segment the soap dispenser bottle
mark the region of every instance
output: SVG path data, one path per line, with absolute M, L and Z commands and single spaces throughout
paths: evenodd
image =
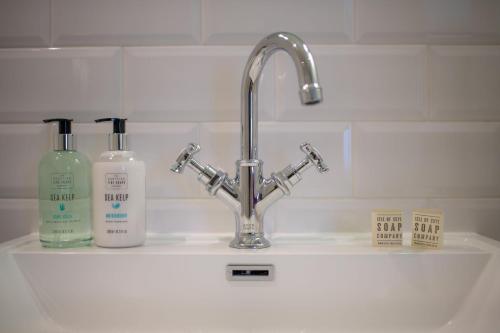
M 76 151 L 74 147 L 74 138 L 71 132 L 71 125 L 72 119 L 57 118 L 44 120 L 45 123 L 58 122 L 58 133 L 54 143 L 54 149 L 43 156 L 39 163 L 38 171 L 39 221 L 39 236 L 43 247 L 76 247 L 89 245 L 92 239 L 91 224 L 91 165 L 86 156 Z
M 127 137 L 125 129 L 126 119 L 116 118 L 96 119 L 97 123 L 111 121 L 113 125 L 113 132 L 108 135 L 109 150 L 101 154 L 97 162 L 93 163 L 93 226 L 95 243 L 102 247 L 128 247 L 141 245 L 145 242 L 146 222 L 145 191 L 145 163 L 137 159 L 134 152 L 127 150 Z

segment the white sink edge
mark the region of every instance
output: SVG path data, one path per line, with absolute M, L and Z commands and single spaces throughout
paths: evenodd
M 275 234 L 271 239 L 273 244 L 270 248 L 255 250 L 243 250 L 230 248 L 228 245 L 232 235 L 228 233 L 180 234 L 148 234 L 146 242 L 143 246 L 127 248 L 101 248 L 93 244 L 89 247 L 60 249 L 43 248 L 38 241 L 38 234 L 34 233 L 0 244 L 0 252 L 7 251 L 11 253 L 70 254 L 178 254 L 208 255 L 212 254 L 225 255 L 307 255 L 338 254 L 447 254 L 476 252 L 481 253 L 500 253 L 500 242 L 473 232 L 450 232 L 444 234 L 444 246 L 440 249 L 423 249 L 410 247 L 411 233 L 405 233 L 403 237 L 403 245 L 395 247 L 372 247 L 370 233 L 336 233 L 306 234 Z

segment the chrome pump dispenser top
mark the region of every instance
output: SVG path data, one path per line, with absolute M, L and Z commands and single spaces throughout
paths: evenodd
M 74 119 L 58 118 L 54 118 L 52 119 L 46 119 L 42 121 L 45 123 L 58 122 L 58 134 L 56 140 L 54 140 L 54 150 L 59 151 L 63 150 L 66 151 L 70 150 L 74 150 L 74 138 L 71 132 L 71 123 Z
M 96 123 L 102 122 L 106 122 L 110 121 L 113 122 L 113 133 L 108 133 L 108 147 L 109 151 L 127 151 L 127 137 L 125 129 L 125 123 L 127 119 L 121 118 L 104 118 L 95 120 Z

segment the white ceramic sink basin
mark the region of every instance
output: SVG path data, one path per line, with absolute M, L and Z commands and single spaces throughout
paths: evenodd
M 0 332 L 163 332 L 178 331 L 201 332 L 248 332 L 252 331 L 289 332 L 500 332 L 500 243 L 477 234 L 446 234 L 444 248 L 440 250 L 415 250 L 407 246 L 397 249 L 383 249 L 371 248 L 368 234 L 333 235 L 290 237 L 274 236 L 272 248 L 253 251 L 232 249 L 227 246 L 231 235 L 194 237 L 149 238 L 145 247 L 125 249 L 108 249 L 92 248 L 57 250 L 41 248 L 35 234 L 0 245 Z M 273 264 L 276 272 L 272 282 L 227 281 L 225 270 L 227 264 Z

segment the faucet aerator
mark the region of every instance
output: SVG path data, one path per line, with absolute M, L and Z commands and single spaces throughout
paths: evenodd
M 302 104 L 305 105 L 312 105 L 316 104 L 321 103 L 323 99 L 322 93 L 322 89 L 317 83 L 315 84 L 310 84 L 304 85 L 302 89 L 299 92 L 300 99 Z

